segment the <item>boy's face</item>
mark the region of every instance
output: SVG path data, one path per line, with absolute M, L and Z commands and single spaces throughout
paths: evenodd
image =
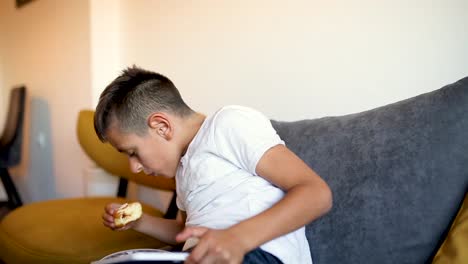
M 146 134 L 142 136 L 134 133 L 126 133 L 122 132 L 115 126 L 110 126 L 106 134 L 107 139 L 111 145 L 115 147 L 120 152 L 127 154 L 129 161 L 131 170 L 135 173 L 143 171 L 146 174 L 155 176 L 174 177 L 180 160 L 181 154 L 176 145 L 172 140 L 172 136 L 168 135 L 168 126 L 167 128 L 164 123 L 155 127 L 148 127 L 148 130 Z

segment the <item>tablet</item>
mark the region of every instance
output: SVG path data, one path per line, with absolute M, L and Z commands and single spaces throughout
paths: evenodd
M 100 260 L 91 262 L 91 264 L 122 264 L 139 263 L 170 264 L 179 263 L 183 263 L 190 253 L 185 252 L 172 252 L 154 249 L 134 249 L 132 250 L 127 250 L 114 253 L 109 255 L 105 257 Z

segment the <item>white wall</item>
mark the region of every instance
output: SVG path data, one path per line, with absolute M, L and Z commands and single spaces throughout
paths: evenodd
M 466 33 L 468 2 L 460 0 L 412 1 L 360 1 L 356 0 L 346 1 L 269 1 L 255 0 L 223 1 L 211 0 L 189 1 L 176 0 L 160 1 L 140 1 L 122 0 L 122 61 L 124 65 L 137 64 L 168 75 L 180 89 L 182 94 L 195 109 L 208 113 L 225 104 L 244 104 L 260 109 L 273 119 L 292 120 L 328 115 L 339 115 L 368 109 L 439 88 L 468 74 L 468 37 Z
M 86 162 L 84 155 L 77 142 L 75 125 L 78 111 L 82 108 L 91 106 L 90 70 L 89 13 L 88 1 L 66 1 L 38 0 L 30 3 L 19 9 L 14 8 L 14 1 L 0 1 L 1 14 L 0 18 L 2 41 L 1 45 L 3 82 L 7 88 L 19 84 L 26 84 L 29 94 L 24 147 L 24 153 L 21 165 L 11 171 L 14 179 L 25 202 L 58 197 L 70 197 L 83 195 L 83 173 Z M 41 139 L 44 144 L 40 144 Z
M 91 82 L 92 102 L 93 108 L 97 105 L 100 94 L 105 87 L 119 74 L 122 69 L 121 58 L 122 53 L 120 40 L 121 34 L 121 13 L 120 8 L 121 4 L 119 0 L 89 0 L 90 22 L 91 62 Z

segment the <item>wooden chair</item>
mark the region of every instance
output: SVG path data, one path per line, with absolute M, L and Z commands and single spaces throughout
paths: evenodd
M 89 263 L 117 251 L 135 248 L 160 248 L 168 245 L 157 240 L 132 230 L 118 232 L 110 230 L 103 226 L 101 217 L 105 204 L 112 202 L 124 203 L 127 181 L 131 181 L 162 190 L 174 190 L 175 186 L 173 179 L 131 173 L 126 156 L 118 152 L 108 144 L 101 143 L 94 132 L 93 121 L 94 112 L 90 110 L 84 110 L 79 113 L 77 131 L 79 141 L 86 154 L 107 172 L 121 177 L 118 197 L 100 197 L 61 199 L 39 202 L 22 206 L 8 214 L 0 224 L 0 258 L 7 264 L 33 263 L 37 264 L 74 263 Z M 171 205 L 165 215 L 157 210 L 143 203 L 143 211 L 149 214 L 174 219 L 177 213 L 175 198 L 171 201 Z
M 14 209 L 22 205 L 22 201 L 12 180 L 8 170 L 11 167 L 18 165 L 21 159 L 22 140 L 23 128 L 23 122 L 25 109 L 26 89 L 24 86 L 11 89 L 10 96 L 9 105 L 4 128 L 0 138 L 0 177 L 7 195 L 8 200 L 0 203 L 2 206 L 5 205 L 12 209 Z

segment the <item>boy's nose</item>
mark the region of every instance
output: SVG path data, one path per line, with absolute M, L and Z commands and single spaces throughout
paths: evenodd
M 130 168 L 133 173 L 138 173 L 142 171 L 143 167 L 139 162 L 134 159 L 130 158 L 129 157 Z

